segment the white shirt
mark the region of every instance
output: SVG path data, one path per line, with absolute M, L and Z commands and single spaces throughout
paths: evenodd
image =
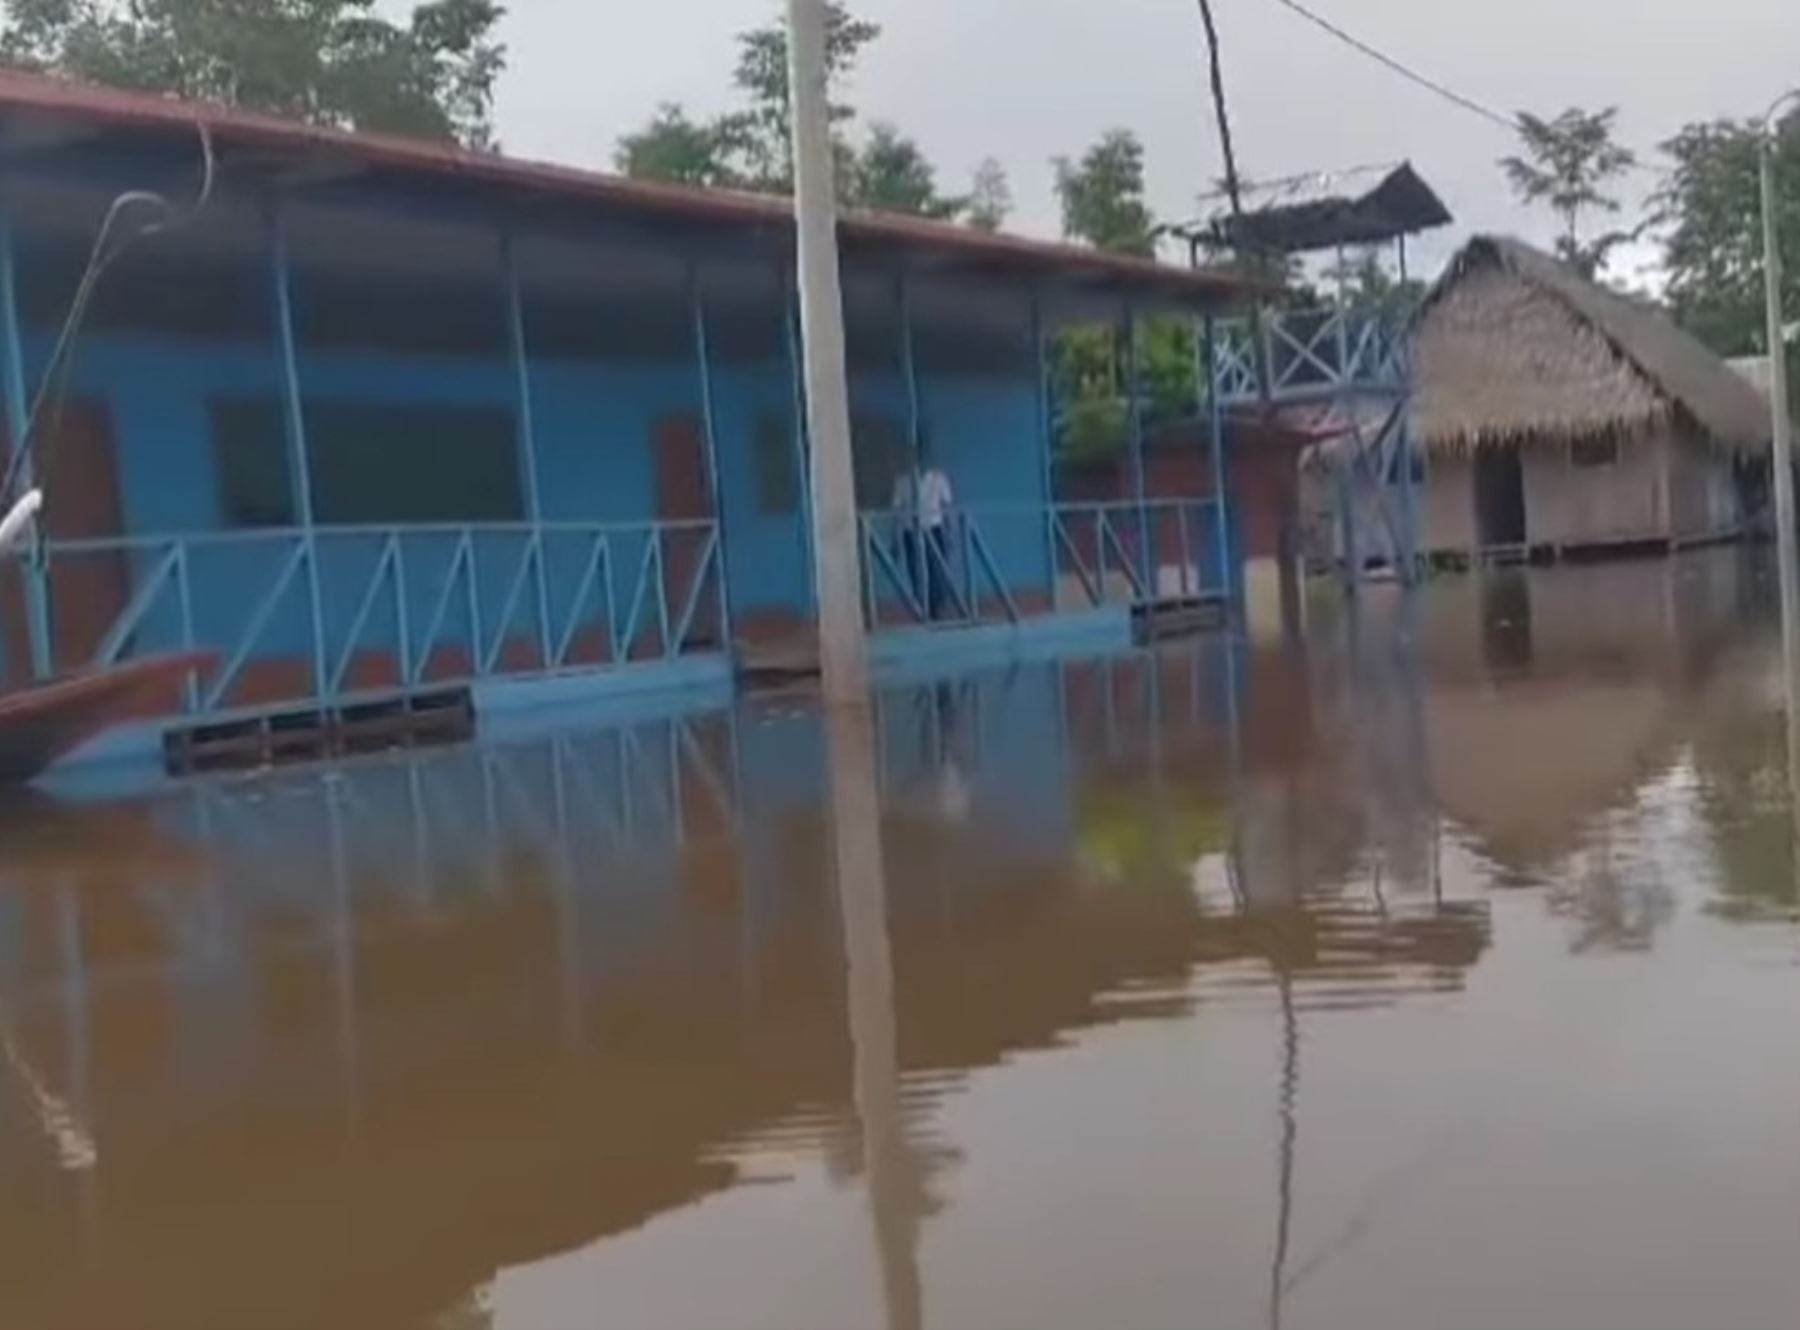
M 940 529 L 946 522 L 948 511 L 954 502 L 953 490 L 947 477 L 939 468 L 926 469 L 922 475 L 915 471 L 904 472 L 897 478 L 892 505 L 897 512 L 915 516 L 922 527 L 932 530 Z

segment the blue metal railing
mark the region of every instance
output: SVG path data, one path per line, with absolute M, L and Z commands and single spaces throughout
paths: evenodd
M 1405 323 L 1389 310 L 1329 307 L 1271 313 L 1263 322 L 1263 358 L 1269 369 L 1271 399 L 1281 403 L 1317 399 L 1352 390 L 1399 390 L 1407 380 Z M 1220 321 L 1215 349 L 1215 377 L 1222 400 L 1235 406 L 1259 401 L 1257 363 L 1251 322 L 1244 320 Z
M 1214 599 L 1230 595 L 1229 556 L 1223 545 L 1224 504 L 1216 495 L 1186 498 L 1159 498 L 1138 502 L 1127 500 L 1062 504 L 1052 512 L 1059 590 L 1070 586 L 1091 608 L 1124 603 L 1140 605 L 1173 599 Z
M 861 514 L 865 613 L 871 627 L 932 623 L 1017 622 L 1030 613 L 1228 596 L 1230 558 L 1222 542 L 1223 505 L 1217 497 L 1071 502 L 1050 507 L 989 505 L 955 509 L 936 540 L 928 537 L 916 522 L 896 513 Z
M 1042 565 L 1042 540 L 1031 508 L 955 510 L 937 532 L 928 532 L 915 520 L 894 513 L 868 512 L 859 517 L 863 543 L 864 605 L 867 622 L 875 629 L 890 621 L 883 607 L 896 606 L 904 622 L 1018 622 L 1023 615 L 1014 589 L 1044 580 L 1034 573 Z M 995 531 L 1012 526 L 1029 533 L 1030 542 L 1021 555 L 1014 539 L 1007 539 L 997 553 Z
M 263 529 L 47 542 L 43 572 L 52 608 L 51 661 L 56 673 L 109 665 L 168 651 L 216 652 L 216 665 L 186 688 L 184 711 L 201 717 L 229 709 L 253 666 L 279 661 L 287 668 L 281 701 L 330 705 L 358 695 L 525 673 L 554 673 L 725 649 L 724 587 L 718 526 L 710 522 L 427 525 Z

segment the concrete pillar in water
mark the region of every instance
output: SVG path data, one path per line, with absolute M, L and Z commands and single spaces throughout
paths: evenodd
M 867 651 L 861 601 L 859 529 L 856 507 L 837 236 L 834 167 L 828 120 L 825 56 L 826 0 L 789 0 L 797 252 L 808 428 L 820 653 L 825 701 L 832 705 L 863 702 L 867 691 Z

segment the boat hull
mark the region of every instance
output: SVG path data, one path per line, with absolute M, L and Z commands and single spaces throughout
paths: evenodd
M 190 673 L 203 668 L 211 657 L 206 653 L 184 653 L 151 658 L 107 669 L 82 673 L 0 694 L 0 786 L 26 784 L 83 743 L 115 726 L 154 715 L 164 708 Z

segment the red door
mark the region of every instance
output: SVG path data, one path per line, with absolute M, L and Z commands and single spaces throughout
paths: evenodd
M 44 436 L 37 445 L 38 481 L 45 494 L 45 531 L 55 541 L 117 538 L 123 531 L 117 460 L 110 414 L 102 403 L 75 401 L 64 404 L 54 432 Z M 52 563 L 50 585 L 56 673 L 66 673 L 86 667 L 129 600 L 129 578 L 125 554 L 111 550 L 98 553 L 61 556 Z
M 702 422 L 693 414 L 679 414 L 657 421 L 653 433 L 658 519 L 669 523 L 716 522 L 716 505 L 709 475 Z M 694 588 L 711 535 L 711 528 L 682 528 L 664 529 L 664 587 L 672 632 L 680 630 L 680 617 Z M 682 650 L 718 645 L 723 638 L 717 577 L 705 574 Z

